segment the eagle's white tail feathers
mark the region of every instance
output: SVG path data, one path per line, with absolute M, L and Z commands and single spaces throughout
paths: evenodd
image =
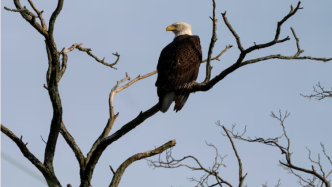
M 171 92 L 169 92 L 164 95 L 161 101 L 161 106 L 160 111 L 164 113 L 167 111 L 174 100 L 175 92 L 173 91 Z

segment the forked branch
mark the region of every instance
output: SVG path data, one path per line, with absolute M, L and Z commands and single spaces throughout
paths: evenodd
M 272 55 L 267 56 L 258 58 L 245 61 L 241 63 L 241 66 L 245 66 L 246 65 L 251 64 L 262 61 L 273 59 L 291 60 L 313 60 L 326 62 L 332 60 L 332 58 L 327 59 L 325 58 L 319 58 L 308 56 L 304 56 L 300 57 L 299 55 L 305 51 L 300 49 L 299 39 L 296 34 L 293 28 L 291 26 L 291 30 L 296 41 L 297 51 L 293 56 L 285 56 L 280 54 Z
M 212 167 L 207 168 L 203 166 L 197 158 L 193 156 L 186 156 L 181 159 L 175 159 L 172 155 L 172 148 L 168 151 L 166 151 L 166 161 L 162 160 L 160 154 L 158 160 L 154 161 L 150 160 L 147 159 L 148 164 L 150 167 L 157 168 L 167 168 L 172 169 L 181 167 L 185 167 L 190 169 L 194 171 L 203 171 L 205 174 L 198 180 L 194 178 L 192 178 L 188 179 L 192 182 L 197 182 L 197 186 L 208 187 L 215 186 L 219 185 L 221 187 L 225 185 L 232 187 L 232 185 L 221 177 L 220 175 L 219 177 L 219 171 L 221 166 L 226 167 L 223 163 L 224 158 L 228 155 L 221 157 L 218 152 L 218 149 L 212 144 L 205 143 L 209 146 L 215 149 L 216 153 L 216 154 Z M 194 161 L 197 165 L 198 166 L 192 166 L 185 164 L 183 164 L 184 161 L 190 159 Z M 214 180 L 215 178 L 215 183 L 211 184 L 209 184 L 209 179 L 211 176 Z
M 22 7 L 19 0 L 14 0 L 14 3 L 16 7 L 16 9 L 12 9 L 5 7 L 4 8 L 5 10 L 13 12 L 19 12 L 24 19 L 28 22 L 41 34 L 45 37 L 49 36 L 48 35 L 46 26 L 45 28 L 37 22 L 36 21 L 37 16 L 31 12 L 25 7 Z M 38 16 L 38 18 L 41 18 L 39 15 Z M 40 15 L 41 17 L 41 12 Z
M 229 49 L 233 47 L 232 45 L 227 45 L 223 51 L 220 52 L 222 53 L 220 53 L 216 56 L 212 58 L 211 57 L 211 61 L 215 60 L 220 61 L 220 59 L 219 59 L 221 55 L 222 55 Z M 201 62 L 203 63 L 207 62 L 207 60 L 209 59 L 206 59 Z
M 321 86 L 319 81 L 317 85 L 316 83 L 316 87 L 314 86 L 313 85 L 314 94 L 309 95 L 305 95 L 301 94 L 300 95 L 311 100 L 311 98 L 314 98 L 318 100 L 321 100 L 325 98 L 332 98 L 332 87 L 331 90 L 327 90 L 322 86 Z
M 152 116 L 159 110 L 159 106 L 152 107 L 153 110 L 146 111 L 144 114 L 141 111 L 140 115 L 126 125 L 124 125 L 121 129 L 114 133 L 110 136 L 108 136 L 119 113 L 114 116 L 114 109 L 113 100 L 115 95 L 121 91 L 122 91 L 138 81 L 151 76 L 157 72 L 155 71 L 151 72 L 142 76 L 140 75 L 126 84 L 120 87 L 119 88 L 120 84 L 130 79 L 129 75 L 126 72 L 126 77 L 117 82 L 117 84 L 113 87 L 109 97 L 109 101 L 110 117 L 102 133 L 94 143 L 87 156 L 86 162 L 87 166 L 85 173 L 86 177 L 91 180 L 92 174 L 95 166 L 98 160 L 105 149 L 109 145 L 134 128 L 136 127 L 131 125 L 138 122 L 136 121 L 142 120 L 142 116 L 148 115 Z M 112 135 L 115 139 L 111 139 Z M 125 129 L 125 132 L 122 130 Z M 107 140 L 105 139 L 110 138 Z M 143 119 L 144 120 L 147 118 Z
M 38 9 L 34 4 L 32 0 L 28 0 L 29 3 L 32 8 L 33 8 L 41 22 L 42 27 L 46 30 L 47 30 L 47 27 L 45 22 L 42 16 L 43 11 L 39 11 Z
M 243 138 L 244 133 L 241 135 L 234 135 L 233 131 L 228 130 L 228 132 L 231 132 L 232 138 L 243 140 L 249 142 L 257 142 L 262 143 L 266 145 L 278 147 L 280 149 L 281 153 L 285 155 L 286 161 L 279 161 L 279 162 L 283 168 L 299 178 L 299 183 L 301 184 L 303 182 L 310 186 L 315 186 L 315 178 L 319 179 L 318 184 L 325 185 L 325 187 L 331 187 L 330 181 L 328 178 L 332 172 L 332 170 L 326 174 L 323 169 L 320 160 L 320 155 L 318 161 L 314 161 L 311 157 L 311 152 L 308 148 L 309 154 L 309 160 L 318 166 L 321 173 L 319 173 L 312 164 L 311 169 L 306 169 L 302 167 L 297 166 L 292 163 L 290 148 L 290 139 L 287 134 L 284 122 L 286 118 L 291 114 L 287 112 L 283 115 L 279 110 L 279 115 L 275 115 L 272 111 L 271 117 L 278 120 L 283 130 L 283 135 L 279 137 L 275 138 L 270 138 L 266 139 L 260 138 L 253 139 L 249 138 Z M 297 174 L 295 171 L 306 173 L 312 175 L 314 179 L 311 180 L 302 178 L 301 175 Z M 278 140 L 284 136 L 287 142 L 287 146 L 281 146 Z M 327 156 L 326 151 L 323 144 L 321 144 L 323 152 L 332 165 L 331 159 Z
M 223 71 L 215 77 L 208 82 L 194 85 L 189 92 L 205 91 L 209 90 L 216 84 L 228 75 L 234 71 L 242 66 L 249 64 L 255 63 L 260 61 L 272 59 L 288 59 L 286 60 L 300 59 L 302 60 L 305 59 L 321 61 L 327 62 L 326 61 L 332 60 L 332 58 L 327 59 L 325 58 L 319 58 L 307 56 L 300 57 L 299 54 L 302 50 L 298 51 L 294 56 L 283 56 L 279 54 L 275 55 L 271 55 L 255 59 L 249 60 L 242 62 L 247 54 L 255 50 L 272 46 L 278 43 L 281 43 L 289 40 L 289 37 L 280 40 L 279 37 L 281 30 L 281 25 L 285 22 L 291 17 L 300 9 L 302 9 L 300 6 L 301 2 L 299 2 L 294 10 L 291 5 L 291 10 L 282 20 L 278 22 L 275 36 L 273 40 L 267 43 L 263 44 L 254 45 L 245 50 L 242 46 L 240 38 L 229 22 L 226 16 L 226 12 L 221 14 L 226 25 L 235 38 L 238 46 L 241 52 L 238 58 L 235 63 Z M 293 34 L 298 42 L 298 39 L 293 29 Z M 183 90 L 178 90 L 179 93 Z
M 175 146 L 176 145 L 176 141 L 174 140 L 172 140 L 153 150 L 148 151 L 136 154 L 130 157 L 120 165 L 113 176 L 112 181 L 109 186 L 112 187 L 117 187 L 119 184 L 122 176 L 127 167 L 131 164 L 136 161 L 150 157 L 155 155 L 160 154 L 166 150 Z

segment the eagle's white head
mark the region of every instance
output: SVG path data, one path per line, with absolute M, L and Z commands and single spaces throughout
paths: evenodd
M 166 29 L 166 31 L 172 31 L 175 35 L 175 37 L 182 35 L 188 34 L 186 35 L 192 35 L 191 26 L 189 24 L 182 22 L 177 22 L 173 24 L 168 26 Z

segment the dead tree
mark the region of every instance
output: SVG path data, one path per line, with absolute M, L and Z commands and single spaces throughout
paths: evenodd
M 38 9 L 31 0 L 27 0 L 35 13 L 34 13 L 24 6 L 22 6 L 19 0 L 13 0 L 15 7 L 14 9 L 4 7 L 6 10 L 18 13 L 34 28 L 45 38 L 45 47 L 48 58 L 48 69 L 46 75 L 46 84 L 43 85 L 49 94 L 53 109 L 53 116 L 47 141 L 44 156 L 44 161 L 40 161 L 35 155 L 28 150 L 27 143 L 23 142 L 22 135 L 21 139 L 1 123 L 1 131 L 12 140 L 14 141 L 23 154 L 44 176 L 49 186 L 62 186 L 55 173 L 53 167 L 53 162 L 57 140 L 60 132 L 74 153 L 80 168 L 80 176 L 81 182 L 80 187 L 87 187 L 91 185 L 90 182 L 97 162 L 106 148 L 159 111 L 160 106 L 156 104 L 146 111 L 139 113 L 137 117 L 122 126 L 122 128 L 110 135 L 109 134 L 119 114 L 115 114 L 113 102 L 114 95 L 127 88 L 136 82 L 155 74 L 156 71 L 137 77 L 121 87 L 122 83 L 131 79 L 126 73 L 126 77 L 116 83 L 109 96 L 109 118 L 104 129 L 95 141 L 86 157 L 82 152 L 72 136 L 66 128 L 62 118 L 63 113 L 61 99 L 58 88 L 59 83 L 66 70 L 69 52 L 75 49 L 85 52 L 99 63 L 114 69 L 120 58 L 119 53 L 113 53 L 116 57 L 115 62 L 111 63 L 105 62 L 105 58 L 101 59 L 93 55 L 90 48 L 83 48 L 81 44 L 74 44 L 67 49 L 65 48 L 59 51 L 53 36 L 56 20 L 64 5 L 64 0 L 59 0 L 56 8 L 52 14 L 48 26 L 45 22 L 42 15 L 44 13 Z M 319 58 L 308 56 L 299 56 L 303 52 L 300 48 L 298 39 L 293 29 L 291 28 L 293 34 L 296 41 L 297 49 L 296 54 L 289 56 L 278 54 L 270 55 L 259 58 L 243 61 L 246 55 L 257 50 L 267 48 L 277 44 L 290 40 L 288 36 L 282 39 L 279 38 L 283 23 L 296 14 L 296 12 L 302 9 L 299 2 L 295 8 L 291 7 L 290 12 L 278 22 L 275 36 L 271 41 L 261 44 L 256 44 L 246 49 L 242 46 L 240 38 L 231 25 L 226 16 L 226 12 L 221 14 L 224 22 L 235 38 L 240 54 L 234 64 L 227 68 L 211 79 L 211 61 L 216 60 L 228 49 L 233 45 L 226 46 L 225 50 L 220 53 L 216 57 L 212 57 L 214 45 L 217 40 L 217 21 L 215 13 L 216 2 L 213 0 L 213 16 L 211 17 L 213 30 L 212 36 L 208 52 L 208 58 L 202 62 L 206 62 L 206 76 L 203 82 L 190 88 L 190 92 L 207 91 L 228 75 L 237 69 L 243 66 L 271 59 L 296 60 L 313 60 L 326 62 L 332 59 Z M 153 150 L 137 154 L 132 156 L 122 163 L 118 169 L 114 173 L 110 186 L 114 187 L 118 185 L 122 175 L 125 170 L 132 162 L 158 154 L 175 145 L 175 139 Z

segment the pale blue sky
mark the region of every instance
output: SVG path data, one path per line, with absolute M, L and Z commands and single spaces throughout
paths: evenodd
M 215 155 L 214 150 L 205 145 L 205 141 L 216 144 L 221 155 L 228 155 L 224 162 L 228 167 L 221 170 L 222 176 L 234 185 L 238 185 L 238 164 L 228 139 L 220 134 L 221 128 L 214 124 L 218 120 L 229 129 L 235 122 L 241 131 L 247 124 L 247 135 L 267 138 L 279 136 L 282 132 L 278 122 L 269 116 L 271 111 L 286 110 L 292 112 L 286 123 L 286 127 L 291 140 L 294 163 L 306 167 L 310 167 L 305 146 L 311 147 L 315 159 L 320 151 L 319 143 L 324 142 L 329 154 L 332 155 L 331 133 L 332 129 L 332 100 L 309 101 L 298 94 L 308 94 L 312 93 L 312 86 L 318 82 L 327 87 L 332 85 L 331 62 L 270 60 L 240 68 L 220 82 L 211 91 L 192 94 L 183 109 L 177 113 L 170 110 L 166 113 L 158 113 L 110 146 L 103 154 L 96 167 L 91 185 L 96 187 L 109 185 L 112 175 L 109 165 L 116 169 L 124 160 L 136 153 L 150 150 L 176 138 L 177 144 L 173 151 L 174 156 L 178 158 L 188 155 L 196 156 L 206 167 L 211 166 Z M 73 136 L 85 155 L 106 124 L 108 117 L 108 94 L 118 79 L 122 79 L 127 71 L 132 78 L 155 70 L 160 52 L 175 36 L 171 33 L 166 33 L 165 28 L 174 22 L 181 21 L 191 24 L 193 33 L 200 36 L 203 50 L 203 58 L 206 58 L 212 30 L 211 23 L 212 1 L 182 0 L 154 1 L 150 0 L 130 1 L 86 1 L 72 0 L 64 2 L 64 7 L 55 24 L 55 39 L 59 50 L 70 47 L 73 43 L 83 43 L 83 47 L 92 48 L 94 54 L 101 58 L 105 56 L 108 63 L 116 59 L 111 53 L 117 52 L 122 56 L 115 70 L 100 64 L 86 54 L 77 50 L 70 52 L 67 70 L 61 81 L 59 86 L 64 112 L 63 119 L 67 128 Z M 52 114 L 52 108 L 47 91 L 43 88 L 47 67 L 47 60 L 43 37 L 17 13 L 3 11 L 3 6 L 14 9 L 13 0 L 2 0 L 1 4 L 1 53 L 2 123 L 19 136 L 23 135 L 23 140 L 28 143 L 28 149 L 43 161 L 45 145 L 40 136 L 47 138 Z M 255 43 L 266 43 L 274 38 L 277 23 L 290 11 L 290 4 L 296 5 L 298 1 L 292 0 L 267 1 L 263 0 L 237 0 L 227 1 L 217 0 L 216 14 L 218 19 L 218 40 L 214 49 L 215 54 L 219 53 L 227 44 L 235 45 L 221 57 L 221 62 L 213 61 L 212 77 L 236 61 L 239 51 L 234 38 L 225 25 L 220 14 L 226 10 L 228 19 L 241 38 L 243 47 L 247 48 Z M 304 8 L 283 25 L 280 37 L 290 36 L 291 40 L 267 49 L 258 50 L 246 56 L 246 60 L 272 54 L 294 55 L 296 51 L 296 45 L 290 29 L 292 25 L 300 39 L 301 48 L 306 51 L 302 54 L 317 57 L 331 57 L 332 39 L 331 0 L 303 0 L 301 4 Z M 234 140 L 242 160 L 244 172 L 249 172 L 245 182 L 249 186 L 259 186 L 267 181 L 273 187 L 280 177 L 282 186 L 295 186 L 297 179 L 278 166 L 278 160 L 283 158 L 278 149 L 258 144 L 248 143 Z M 132 164 L 124 173 L 120 186 L 173 187 L 197 185 L 188 181 L 189 177 L 200 177 L 203 173 L 195 172 L 185 168 L 173 169 L 150 169 L 145 161 L 141 160 Z M 156 75 L 137 83 L 115 96 L 115 111 L 120 113 L 112 130 L 113 133 L 126 123 L 158 102 L 155 85 Z M 79 186 L 79 175 L 78 164 L 72 151 L 60 134 L 57 145 L 54 163 L 56 175 L 63 186 L 70 183 L 74 186 Z M 43 187 L 42 183 L 6 161 L 2 159 L 1 185 L 5 187 L 28 186 Z M 40 173 L 21 153 L 14 143 L 8 138 L 1 134 L 1 147 L 3 152 L 38 174 Z M 33 0 L 39 9 L 44 11 L 43 16 L 47 22 L 58 1 Z M 198 81 L 202 81 L 205 75 L 205 65 L 202 65 Z M 331 169 L 326 160 L 322 159 L 325 169 Z M 22 4 L 30 8 L 27 1 L 21 0 Z

